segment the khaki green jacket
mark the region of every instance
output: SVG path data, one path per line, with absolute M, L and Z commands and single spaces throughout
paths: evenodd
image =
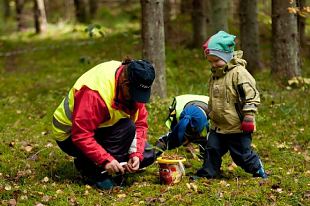
M 257 107 L 260 103 L 259 91 L 256 88 L 256 84 L 255 80 L 252 76 L 246 69 L 246 61 L 242 59 L 243 51 L 236 51 L 232 60 L 228 62 L 227 66 L 223 71 L 222 75 L 220 75 L 213 73 L 210 78 L 209 83 L 209 107 L 211 111 L 209 114 L 211 121 L 211 129 L 216 130 L 216 132 L 225 134 L 228 133 L 238 133 L 242 132 L 241 128 L 241 123 L 245 114 L 250 113 L 254 115 L 257 111 Z

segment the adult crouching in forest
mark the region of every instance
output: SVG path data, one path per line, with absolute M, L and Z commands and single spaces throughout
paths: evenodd
M 53 128 L 57 143 L 62 150 L 69 155 L 75 157 L 74 162 L 76 167 L 83 177 L 87 184 L 92 184 L 101 189 L 109 189 L 117 185 L 121 185 L 124 179 L 123 174 L 127 172 L 135 172 L 140 168 L 145 167 L 154 162 L 154 150 L 146 150 L 148 144 L 146 140 L 148 127 L 147 122 L 147 118 L 148 114 L 145 105 L 150 99 L 151 87 L 155 77 L 155 71 L 151 63 L 145 60 L 133 60 L 127 59 L 123 62 L 117 61 L 111 61 L 105 62 L 94 67 L 82 75 L 76 82 L 54 113 L 53 118 Z

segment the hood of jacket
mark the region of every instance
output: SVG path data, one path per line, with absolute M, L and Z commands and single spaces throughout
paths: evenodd
M 227 64 L 227 71 L 228 71 L 234 68 L 235 67 L 240 65 L 241 66 L 246 67 L 247 63 L 246 60 L 242 59 L 243 55 L 243 51 L 239 50 L 233 53 L 233 57 Z

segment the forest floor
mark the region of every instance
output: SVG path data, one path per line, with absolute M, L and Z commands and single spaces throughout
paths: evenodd
M 253 148 L 260 156 L 269 175 L 267 180 L 252 177 L 240 168 L 232 166 L 232 161 L 229 155 L 225 155 L 222 164 L 223 178 L 213 180 L 205 179 L 189 180 L 202 163 L 184 148 L 172 151 L 187 158 L 186 175 L 179 184 L 171 186 L 159 184 L 158 164 L 154 164 L 138 174 L 128 175 L 127 187 L 106 191 L 101 191 L 83 183 L 80 175 L 74 167 L 73 160 L 61 151 L 53 139 L 51 128 L 52 114 L 67 92 L 79 76 L 96 64 L 113 59 L 119 60 L 128 55 L 135 58 L 141 58 L 141 41 L 138 21 L 133 21 L 121 15 L 119 24 L 108 25 L 105 21 L 100 29 L 104 35 L 102 37 L 96 30 L 92 39 L 85 30 L 85 26 L 60 25 L 54 26 L 50 25 L 50 33 L 42 35 L 32 35 L 32 31 L 0 36 L 0 140 L 0 205 L 66 205 L 310 205 L 310 129 L 309 125 L 310 89 L 308 85 L 298 88 L 284 86 L 271 79 L 268 62 L 264 62 L 266 69 L 255 76 L 261 96 L 261 104 L 257 118 L 257 131 L 253 136 Z M 148 106 L 149 118 L 149 142 L 154 144 L 156 139 L 168 131 L 164 124 L 168 112 L 168 108 L 173 96 L 187 93 L 208 95 L 208 81 L 210 69 L 200 50 L 185 48 L 187 46 L 167 45 L 166 55 L 167 87 L 168 97 L 163 99 L 153 98 Z M 310 76 L 310 61 L 304 63 L 303 75 Z M 191 182 L 194 187 L 187 187 Z

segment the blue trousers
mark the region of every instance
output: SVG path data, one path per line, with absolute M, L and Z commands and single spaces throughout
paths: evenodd
M 222 162 L 222 157 L 229 151 L 232 158 L 235 163 L 249 173 L 254 174 L 263 166 L 258 155 L 251 149 L 251 145 L 252 139 L 251 133 L 246 133 L 224 134 L 217 133 L 212 129 L 209 134 L 205 151 L 205 156 L 204 160 L 203 169 L 207 174 L 205 175 L 210 178 L 214 177 L 219 176 Z

